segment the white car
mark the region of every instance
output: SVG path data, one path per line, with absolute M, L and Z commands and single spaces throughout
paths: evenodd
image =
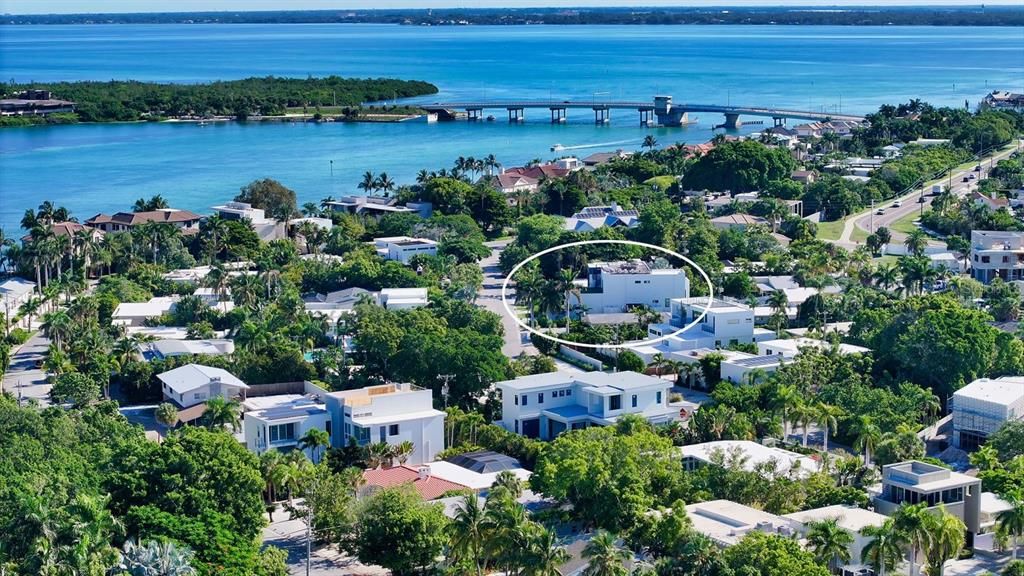
M 897 200 L 898 201 L 894 201 L 892 205 L 893 207 L 897 208 L 901 207 L 902 203 L 901 201 Z

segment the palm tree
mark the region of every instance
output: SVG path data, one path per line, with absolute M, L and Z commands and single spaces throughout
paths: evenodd
M 528 537 L 528 544 L 525 553 L 525 565 L 521 575 L 526 576 L 562 576 L 559 567 L 570 560 L 571 556 L 564 547 L 558 544 L 557 536 L 551 531 L 539 526 L 536 530 L 531 530 Z
M 769 295 L 767 303 L 772 310 L 771 320 L 770 321 L 777 333 L 781 334 L 782 330 L 788 325 L 788 297 L 784 291 L 780 290 L 776 290 Z
M 893 263 L 881 262 L 872 275 L 872 278 L 876 284 L 885 290 L 888 290 L 898 285 L 900 276 L 898 267 Z
M 1001 533 L 1012 538 L 1013 546 L 1012 560 L 1017 558 L 1018 550 L 1019 538 L 1024 535 L 1024 495 L 1020 490 L 1009 492 L 1006 496 L 1011 508 L 1002 511 L 997 514 L 997 530 Z
M 646 135 L 643 140 L 642 147 L 647 148 L 650 152 L 657 146 L 657 142 L 656 138 L 652 135 Z
M 957 557 L 965 544 L 964 536 L 966 529 L 965 523 L 958 517 L 946 511 L 944 505 L 940 504 L 937 511 L 925 515 L 925 527 L 929 536 L 925 543 L 925 553 L 927 564 L 927 572 L 929 576 L 943 576 L 946 562 Z
M 476 568 L 477 576 L 481 576 L 486 560 L 484 553 L 484 543 L 490 532 L 490 524 L 480 500 L 474 493 L 466 496 L 457 508 L 455 516 L 450 526 L 451 534 L 451 547 L 454 559 L 459 560 L 464 558 L 471 561 Z
M 575 284 L 576 273 L 570 269 L 563 269 L 559 271 L 558 282 L 565 297 L 565 308 L 566 328 L 570 320 L 570 311 L 571 305 L 570 296 L 576 295 L 577 302 L 581 302 L 580 290 Z
M 905 239 L 904 244 L 908 252 L 913 255 L 919 257 L 923 255 L 924 251 L 927 246 L 928 238 L 924 231 L 916 227 Z
M 830 431 L 834 434 L 837 430 L 837 419 L 842 416 L 843 412 L 841 408 L 820 401 L 816 406 L 815 423 L 823 429 L 823 452 L 828 452 L 828 443 Z
M 120 554 L 120 561 L 117 566 L 113 568 L 112 574 L 173 576 L 194 576 L 199 573 L 191 566 L 194 556 L 193 552 L 188 548 L 169 541 L 148 540 L 145 545 L 138 544 L 130 538 L 125 543 Z
M 388 196 L 390 192 L 394 190 L 396 186 L 395 181 L 388 176 L 386 172 L 382 172 L 376 179 L 376 188 L 383 191 L 385 196 Z
M 205 401 L 206 409 L 203 416 L 207 426 L 211 429 L 222 429 L 229 426 L 233 432 L 237 432 L 241 424 L 239 415 L 240 407 L 240 403 L 235 399 L 228 400 L 221 396 L 217 396 Z
M 909 576 L 917 576 L 916 563 L 919 555 L 930 536 L 926 522 L 926 518 L 930 513 L 926 510 L 926 503 L 910 504 L 903 503 L 892 516 L 897 534 L 909 544 L 908 557 L 910 564 Z
M 376 191 L 377 179 L 372 172 L 368 171 L 363 174 L 361 182 L 356 186 L 369 195 L 374 191 Z
M 523 489 L 523 481 L 510 470 L 501 470 L 496 476 L 492 488 L 503 488 L 514 498 L 518 498 L 522 495 Z
M 404 465 L 415 450 L 413 442 L 406 440 L 398 444 L 395 448 L 395 455 L 400 465 Z
M 885 576 L 888 571 L 895 570 L 901 562 L 903 553 L 903 538 L 896 528 L 894 519 L 888 518 L 879 526 L 866 526 L 859 533 L 870 539 L 863 547 L 861 553 L 861 562 L 868 565 L 880 576 Z
M 780 415 L 782 421 L 783 433 L 783 441 L 787 438 L 790 431 L 790 417 L 796 409 L 802 402 L 802 398 L 794 385 L 779 384 L 776 388 L 775 393 L 771 401 L 774 411 Z
M 330 445 L 330 435 L 324 430 L 315 428 L 311 428 L 299 439 L 298 446 L 301 450 L 310 450 L 313 463 L 319 462 L 322 449 Z
M 200 229 L 200 236 L 207 251 L 209 260 L 213 262 L 224 247 L 224 240 L 228 233 L 228 223 L 219 214 L 215 214 L 206 218 L 202 223 Z
M 35 316 L 43 304 L 43 300 L 38 297 L 31 296 L 20 306 L 18 311 L 21 316 L 26 317 L 28 328 L 31 332 L 32 327 L 31 326 L 33 317 Z
M 826 563 L 831 573 L 835 573 L 839 567 L 850 561 L 851 555 L 849 549 L 854 540 L 853 536 L 838 524 L 838 518 L 828 518 L 823 520 L 810 523 L 806 534 L 807 546 L 813 553 L 818 563 Z
M 65 310 L 59 309 L 48 313 L 43 316 L 43 324 L 42 328 L 46 336 L 53 341 L 59 350 L 65 350 L 66 344 L 71 336 L 74 329 L 74 324 L 69 314 Z
M 165 402 L 158 405 L 154 412 L 155 420 L 164 427 L 165 433 L 177 422 L 178 412 L 176 407 L 172 404 Z
M 854 422 L 852 426 L 851 432 L 855 438 L 855 447 L 862 451 L 865 466 L 869 466 L 871 461 L 871 454 L 881 437 L 881 431 L 877 425 L 869 415 L 860 415 Z
M 630 559 L 631 555 L 617 544 L 617 538 L 612 534 L 603 530 L 598 530 L 586 545 L 582 553 L 583 558 L 587 559 L 588 563 L 583 572 L 583 576 L 624 576 L 629 573 L 625 566 L 625 562 Z
M 267 507 L 271 522 L 274 520 L 272 516 L 277 488 L 279 487 L 278 480 L 280 474 L 279 467 L 286 465 L 284 457 L 278 450 L 272 448 L 260 454 L 260 466 L 261 474 L 265 484 L 264 490 Z

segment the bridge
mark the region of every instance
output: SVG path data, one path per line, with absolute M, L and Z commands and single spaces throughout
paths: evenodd
M 840 120 L 856 122 L 865 121 L 862 116 L 780 108 L 697 104 L 688 103 L 674 104 L 671 96 L 656 96 L 653 102 L 579 100 L 519 100 L 436 103 L 419 106 L 435 119 L 448 120 L 456 119 L 458 111 L 464 111 L 469 121 L 481 120 L 484 109 L 505 109 L 508 113 L 509 122 L 524 122 L 526 109 L 549 109 L 552 124 L 566 122 L 566 110 L 571 109 L 593 109 L 596 124 L 610 123 L 611 110 L 638 111 L 641 125 L 680 126 L 690 123 L 688 113 L 695 112 L 723 114 L 725 118 L 724 127 L 732 129 L 741 127 L 740 116 L 771 117 L 777 127 L 783 125 L 787 119 L 793 119 L 813 121 Z

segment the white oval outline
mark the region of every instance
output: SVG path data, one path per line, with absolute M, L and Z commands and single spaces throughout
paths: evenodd
M 710 278 L 700 266 L 685 256 L 660 246 L 629 240 L 604 239 L 578 241 L 557 245 L 535 253 L 517 264 L 504 279 L 501 289 L 501 300 L 507 314 L 521 327 L 531 333 L 563 345 L 594 349 L 627 350 L 632 348 L 654 344 L 668 339 L 688 330 L 701 322 L 706 316 L 713 303 L 714 298 L 713 285 Z M 628 344 L 591 344 L 575 342 L 562 339 L 552 335 L 543 333 L 529 326 L 518 318 L 510 306 L 507 297 L 507 291 L 510 280 L 519 270 L 529 262 L 547 254 L 569 247 L 590 245 L 611 244 L 629 245 L 656 250 L 670 255 L 682 260 L 696 270 L 705 281 L 709 288 L 708 298 L 703 312 L 691 322 L 678 330 L 669 334 L 653 339 L 645 340 Z

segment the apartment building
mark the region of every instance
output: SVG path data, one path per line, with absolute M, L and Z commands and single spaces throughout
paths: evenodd
M 498 424 L 510 431 L 533 438 L 552 439 L 564 431 L 584 428 L 593 425 L 614 425 L 618 418 L 627 414 L 639 414 L 652 423 L 667 422 L 678 418 L 678 410 L 667 405 L 671 382 L 634 372 L 626 371 L 614 373 L 593 372 L 575 374 L 556 372 L 526 376 L 494 384 L 502 396 L 502 419 Z
M 358 389 L 326 393 L 323 398 L 335 431 L 332 437 L 332 447 L 344 447 L 352 437 L 361 447 L 372 443 L 385 442 L 395 447 L 405 441 L 413 442 L 414 450 L 407 462 L 412 465 L 433 461 L 437 453 L 444 449 L 444 412 L 433 408 L 432 391 L 407 383 L 394 383 Z
M 971 248 L 970 259 L 973 278 L 987 285 L 997 277 L 1005 281 L 1024 280 L 1024 232 L 1002 231 L 976 231 L 971 232 Z

